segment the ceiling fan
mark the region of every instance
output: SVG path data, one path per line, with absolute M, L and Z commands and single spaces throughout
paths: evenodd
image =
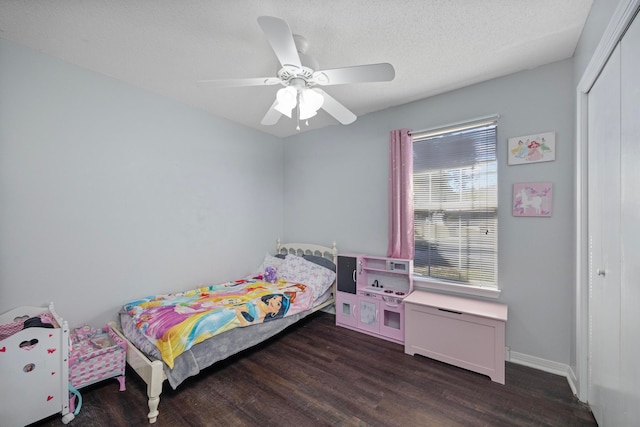
M 275 100 L 261 121 L 262 125 L 275 125 L 283 114 L 292 119 L 292 114 L 296 108 L 297 129 L 299 130 L 299 121 L 308 119 L 316 115 L 320 107 L 342 124 L 350 124 L 356 120 L 356 115 L 324 91 L 316 86 L 324 86 L 354 83 L 391 81 L 395 76 L 395 71 L 392 65 L 387 63 L 380 63 L 323 70 L 318 70 L 318 64 L 314 59 L 306 54 L 308 43 L 304 37 L 292 34 L 290 27 L 284 20 L 269 16 L 260 16 L 258 22 L 282 67 L 275 77 L 243 78 L 210 80 L 202 80 L 197 83 L 211 84 L 217 87 L 259 86 L 280 84 L 285 87 L 278 90 Z

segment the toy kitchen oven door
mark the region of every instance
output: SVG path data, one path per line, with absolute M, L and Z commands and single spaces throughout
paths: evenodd
M 404 298 L 409 295 L 412 290 L 412 261 L 359 255 L 347 260 L 343 258 L 342 267 L 348 267 L 349 272 L 343 270 L 343 274 L 338 273 L 338 288 L 336 318 L 336 324 L 398 343 L 404 344 Z M 337 269 L 341 268 L 340 256 Z

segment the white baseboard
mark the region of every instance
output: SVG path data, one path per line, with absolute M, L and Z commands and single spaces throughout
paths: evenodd
M 335 315 L 336 313 L 335 308 L 335 304 L 333 304 L 321 309 L 320 311 L 330 314 L 331 314 Z
M 510 350 L 510 361 L 522 365 L 527 366 L 557 375 L 567 376 L 570 369 L 569 366 L 564 364 L 521 353 Z
M 574 395 L 580 399 L 580 397 L 578 391 L 579 381 L 578 383 L 577 377 L 574 371 L 570 366 L 567 375 L 567 379 L 569 383 L 571 389 Z M 582 402 L 585 403 L 587 402 Z
M 577 390 L 576 386 L 577 380 L 574 372 L 568 365 L 556 362 L 525 354 L 512 351 L 509 351 L 510 356 L 508 361 L 518 364 L 541 370 L 550 373 L 566 377 L 570 387 L 574 395 L 577 395 Z

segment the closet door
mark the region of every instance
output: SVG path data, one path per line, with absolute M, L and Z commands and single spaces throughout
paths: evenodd
M 618 402 L 620 386 L 620 314 L 621 272 L 620 249 L 621 228 L 620 219 L 620 160 L 620 45 L 613 53 L 589 94 L 589 116 L 589 223 L 590 255 L 590 285 L 589 304 L 590 326 L 589 360 L 590 366 L 588 401 L 600 426 L 613 426 Z
M 616 425 L 625 426 L 638 425 L 640 418 L 640 82 L 640 20 L 636 17 L 621 42 L 621 80 L 622 84 L 621 107 L 621 174 L 622 190 L 621 194 L 622 254 L 621 320 L 622 324 L 621 337 L 621 360 L 622 388 L 619 393 L 622 406 L 620 420 Z

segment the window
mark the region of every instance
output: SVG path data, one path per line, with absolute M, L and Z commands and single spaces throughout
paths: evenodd
M 422 278 L 443 282 L 450 282 L 460 285 L 497 288 L 497 165 L 496 152 L 497 130 L 495 121 L 464 128 L 450 129 L 435 133 L 413 134 L 414 229 L 415 233 L 414 273 L 418 281 Z

